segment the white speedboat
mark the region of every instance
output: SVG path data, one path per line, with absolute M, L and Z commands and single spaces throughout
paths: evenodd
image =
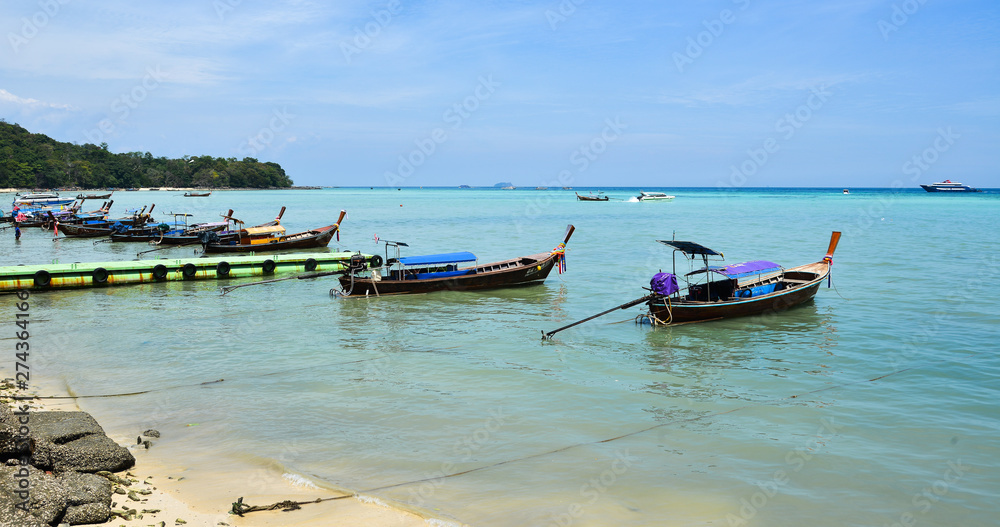
M 675 196 L 666 194 L 661 192 L 650 192 L 640 191 L 640 195 L 637 199 L 640 201 L 668 201 L 673 200 Z
M 55 193 L 33 193 L 29 194 L 20 195 L 14 200 L 13 204 L 22 207 L 57 206 L 71 204 L 75 200 L 71 198 L 64 198 Z

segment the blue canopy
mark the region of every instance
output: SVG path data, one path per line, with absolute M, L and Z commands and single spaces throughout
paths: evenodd
M 450 253 L 430 255 L 403 257 L 398 260 L 402 265 L 437 265 L 464 262 L 476 261 L 477 259 L 475 255 L 469 252 L 457 252 Z

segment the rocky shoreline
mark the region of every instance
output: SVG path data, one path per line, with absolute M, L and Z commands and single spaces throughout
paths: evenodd
M 37 411 L 26 400 L 15 399 L 13 385 L 5 384 L 2 388 L 6 399 L 11 399 L 15 405 L 0 404 L 0 495 L 0 525 L 12 527 L 31 527 L 51 525 L 73 525 L 103 523 L 113 516 L 113 495 L 133 483 L 127 474 L 123 477 L 116 474 L 134 467 L 135 459 L 128 449 L 112 441 L 93 417 L 81 411 Z

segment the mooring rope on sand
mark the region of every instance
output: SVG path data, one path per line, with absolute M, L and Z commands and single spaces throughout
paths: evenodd
M 456 477 L 522 461 L 538 458 L 585 446 L 602 444 L 637 435 L 656 429 L 682 423 L 698 421 L 707 418 L 733 413 L 741 410 L 773 404 L 802 397 L 808 395 L 865 383 L 874 382 L 920 367 L 916 365 L 887 373 L 876 377 L 846 382 L 779 398 L 771 399 L 726 410 L 683 419 L 678 419 L 658 424 L 609 438 L 570 445 L 544 452 L 506 460 L 449 474 L 435 476 L 377 487 L 348 494 L 306 501 L 285 500 L 266 506 L 253 506 L 243 503 L 243 497 L 232 503 L 231 513 L 241 516 L 247 513 L 268 510 L 279 510 L 288 511 L 298 509 L 303 505 L 333 501 L 395 488 Z M 934 362 L 946 362 L 943 360 Z

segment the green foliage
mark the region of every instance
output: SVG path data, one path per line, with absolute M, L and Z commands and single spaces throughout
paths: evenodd
M 64 187 L 97 188 L 172 187 L 257 188 L 290 187 L 292 182 L 280 165 L 268 162 L 264 163 L 252 158 L 215 158 L 211 156 L 186 156 L 180 160 L 154 156 L 148 152 L 132 152 L 117 154 L 109 152 L 106 143 L 78 145 L 56 141 L 42 134 L 33 134 L 18 125 L 0 120 L 0 188 L 53 188 Z

